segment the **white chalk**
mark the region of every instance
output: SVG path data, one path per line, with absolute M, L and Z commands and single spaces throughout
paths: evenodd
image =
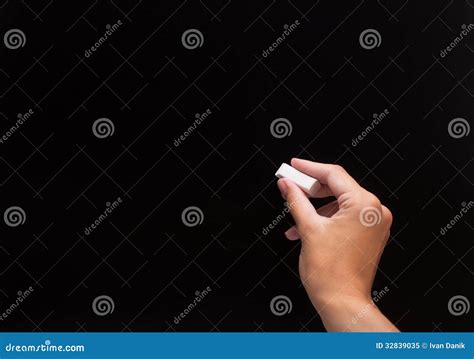
M 321 186 L 318 180 L 301 172 L 287 164 L 283 163 L 280 167 L 275 174 L 276 177 L 281 178 L 287 178 L 293 182 L 305 192 L 309 195 L 314 197 Z

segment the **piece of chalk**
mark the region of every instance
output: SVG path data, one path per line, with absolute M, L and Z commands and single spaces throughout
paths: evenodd
M 293 182 L 305 192 L 311 196 L 315 197 L 317 192 L 321 186 L 318 180 L 301 172 L 287 164 L 283 163 L 280 167 L 275 174 L 276 177 L 281 178 L 287 178 Z

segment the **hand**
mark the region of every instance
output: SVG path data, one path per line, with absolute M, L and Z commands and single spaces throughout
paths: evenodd
M 285 235 L 290 239 L 301 239 L 301 251 L 299 261 L 299 271 L 301 279 L 310 299 L 321 317 L 327 330 L 333 331 L 394 331 L 398 330 L 383 315 L 374 304 L 371 297 L 371 291 L 378 264 L 389 235 L 392 218 L 390 211 L 382 205 L 377 197 L 363 188 L 340 166 L 313 162 L 294 158 L 290 164 L 295 168 L 319 180 L 322 186 L 318 193 L 319 198 L 332 196 L 336 197 L 336 201 L 316 210 L 301 189 L 288 179 L 279 179 L 278 186 L 296 223 Z

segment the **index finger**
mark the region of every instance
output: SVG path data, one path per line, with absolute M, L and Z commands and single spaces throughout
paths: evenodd
M 339 198 L 342 194 L 362 189 L 359 185 L 342 167 L 337 165 L 314 162 L 296 158 L 291 159 L 291 165 L 302 172 L 319 180 L 323 184 L 327 185 L 336 198 Z

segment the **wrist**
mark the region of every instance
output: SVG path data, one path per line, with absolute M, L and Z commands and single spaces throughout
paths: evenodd
M 395 331 L 397 330 L 390 322 L 380 311 L 371 298 L 360 295 L 353 296 L 349 295 L 341 295 L 325 302 L 323 306 L 318 308 L 319 313 L 325 326 L 328 331 Z
M 360 309 L 360 307 L 364 307 L 369 304 L 373 304 L 371 296 L 353 288 L 347 288 L 343 291 L 338 286 L 334 288 L 325 288 L 325 290 L 320 289 L 312 291 L 307 291 L 316 309 L 321 316 L 325 313 L 339 311 L 346 308 L 352 311 L 356 311 Z
M 318 312 L 322 318 L 328 317 L 332 317 L 336 314 L 340 315 L 344 315 L 344 318 L 348 318 L 354 316 L 356 316 L 365 309 L 375 305 L 370 297 L 366 297 L 362 295 L 346 295 L 336 295 L 329 298 L 323 299 L 319 298 L 316 308 Z

